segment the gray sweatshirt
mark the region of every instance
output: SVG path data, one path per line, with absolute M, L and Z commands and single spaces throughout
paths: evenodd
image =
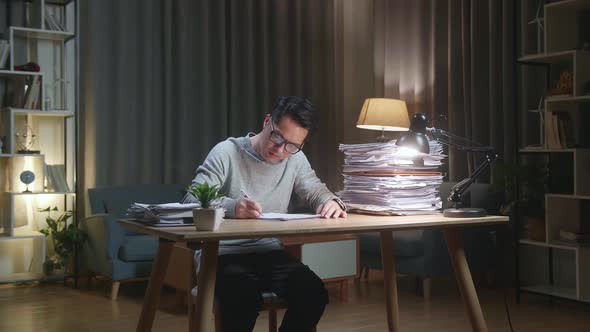
M 197 168 L 193 184 L 207 183 L 220 186 L 220 191 L 227 197 L 221 198 L 221 205 L 226 211 L 226 217 L 231 218 L 235 217 L 235 207 L 238 200 L 242 197 L 241 190 L 245 191 L 250 198 L 258 202 L 262 207 L 263 213 L 268 212 L 287 213 L 288 207 L 293 192 L 303 200 L 315 211 L 318 206 L 329 200 L 336 199 L 339 203 L 343 204 L 317 177 L 302 151 L 276 164 L 267 163 L 253 148 L 249 138 L 252 134 L 244 137 L 231 138 L 219 143 L 211 150 L 203 164 Z M 219 254 L 237 254 L 269 251 L 283 248 L 279 240 L 274 238 L 259 238 L 257 239 L 229 240 L 220 242 Z M 198 202 L 192 195 L 186 195 L 182 203 L 189 203 Z

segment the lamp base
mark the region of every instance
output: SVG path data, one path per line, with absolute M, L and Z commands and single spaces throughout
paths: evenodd
M 449 208 L 444 210 L 443 211 L 443 216 L 445 217 L 456 218 L 466 218 L 483 217 L 487 215 L 487 211 L 485 209 L 479 208 Z

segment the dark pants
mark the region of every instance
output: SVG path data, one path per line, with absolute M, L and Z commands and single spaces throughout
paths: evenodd
M 217 278 L 215 294 L 220 307 L 224 332 L 231 332 L 252 331 L 262 304 L 261 292 L 272 291 L 287 302 L 288 307 L 280 327 L 280 332 L 305 332 L 317 325 L 328 302 L 328 294 L 320 278 L 304 264 L 284 251 L 279 250 L 262 253 L 219 256 Z

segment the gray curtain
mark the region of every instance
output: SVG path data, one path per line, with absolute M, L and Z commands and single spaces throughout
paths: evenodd
M 216 143 L 230 136 L 239 136 L 261 129 L 264 114 L 269 112 L 278 95 L 305 95 L 311 99 L 319 113 L 321 130 L 308 144 L 306 151 L 312 162 L 318 155 L 337 156 L 337 140 L 328 133 L 330 120 L 334 118 L 333 7 L 332 1 L 306 1 L 132 0 L 82 1 L 81 40 L 81 143 L 82 151 L 80 184 L 81 192 L 95 186 L 135 183 L 189 183 L 197 166 Z M 329 173 L 330 169 L 315 165 L 319 173 Z
M 514 159 L 514 108 L 515 74 L 514 67 L 514 5 L 512 0 L 429 0 L 397 1 L 375 0 L 375 94 L 406 100 L 411 113 L 418 112 L 426 113 L 435 126 L 482 143 L 494 145 L 503 158 Z M 449 154 L 449 173 L 452 180 L 461 179 L 471 172 L 478 162 L 474 156 L 465 162 L 466 154 L 450 149 Z
M 213 145 L 229 136 L 237 136 L 260 129 L 263 117 L 279 94 L 296 94 L 310 96 L 320 115 L 320 129 L 306 146 L 306 153 L 317 172 L 333 191 L 343 186 L 340 174 L 342 159 L 337 144 L 373 141 L 379 133 L 354 127 L 364 98 L 384 96 L 406 100 L 411 112 L 424 112 L 437 121 L 433 124 L 455 133 L 494 145 L 503 156 L 511 157 L 513 143 L 513 93 L 514 89 L 512 5 L 510 0 L 418 0 L 410 1 L 362 0 L 197 0 L 93 0 L 81 2 L 81 110 L 79 192 L 84 193 L 90 187 L 131 183 L 189 183 L 196 166 L 201 163 Z M 458 152 L 450 151 L 450 177 L 455 180 L 468 173 L 468 164 Z M 442 113 L 448 120 L 437 120 Z

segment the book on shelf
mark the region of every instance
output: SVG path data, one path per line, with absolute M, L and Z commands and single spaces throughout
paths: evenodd
M 45 18 L 46 26 L 49 30 L 60 31 L 65 31 L 65 30 L 62 26 L 59 21 L 56 17 L 53 12 L 49 10 L 46 6 L 45 11 Z
M 10 53 L 10 45 L 8 41 L 6 40 L 0 40 L 0 69 L 4 69 L 6 67 L 6 63 Z
M 548 149 L 561 149 L 570 148 L 575 146 L 573 123 L 568 112 L 554 112 L 547 116 L 546 117 L 546 141 Z
M 28 109 L 36 109 L 40 106 L 39 104 L 41 85 L 41 76 L 33 76 L 32 80 L 27 89 L 25 97 L 25 101 L 23 107 L 23 108 Z
M 51 192 L 68 192 L 70 191 L 65 175 L 65 165 L 61 164 L 51 165 L 46 163 L 46 172 L 47 186 L 47 190 Z

